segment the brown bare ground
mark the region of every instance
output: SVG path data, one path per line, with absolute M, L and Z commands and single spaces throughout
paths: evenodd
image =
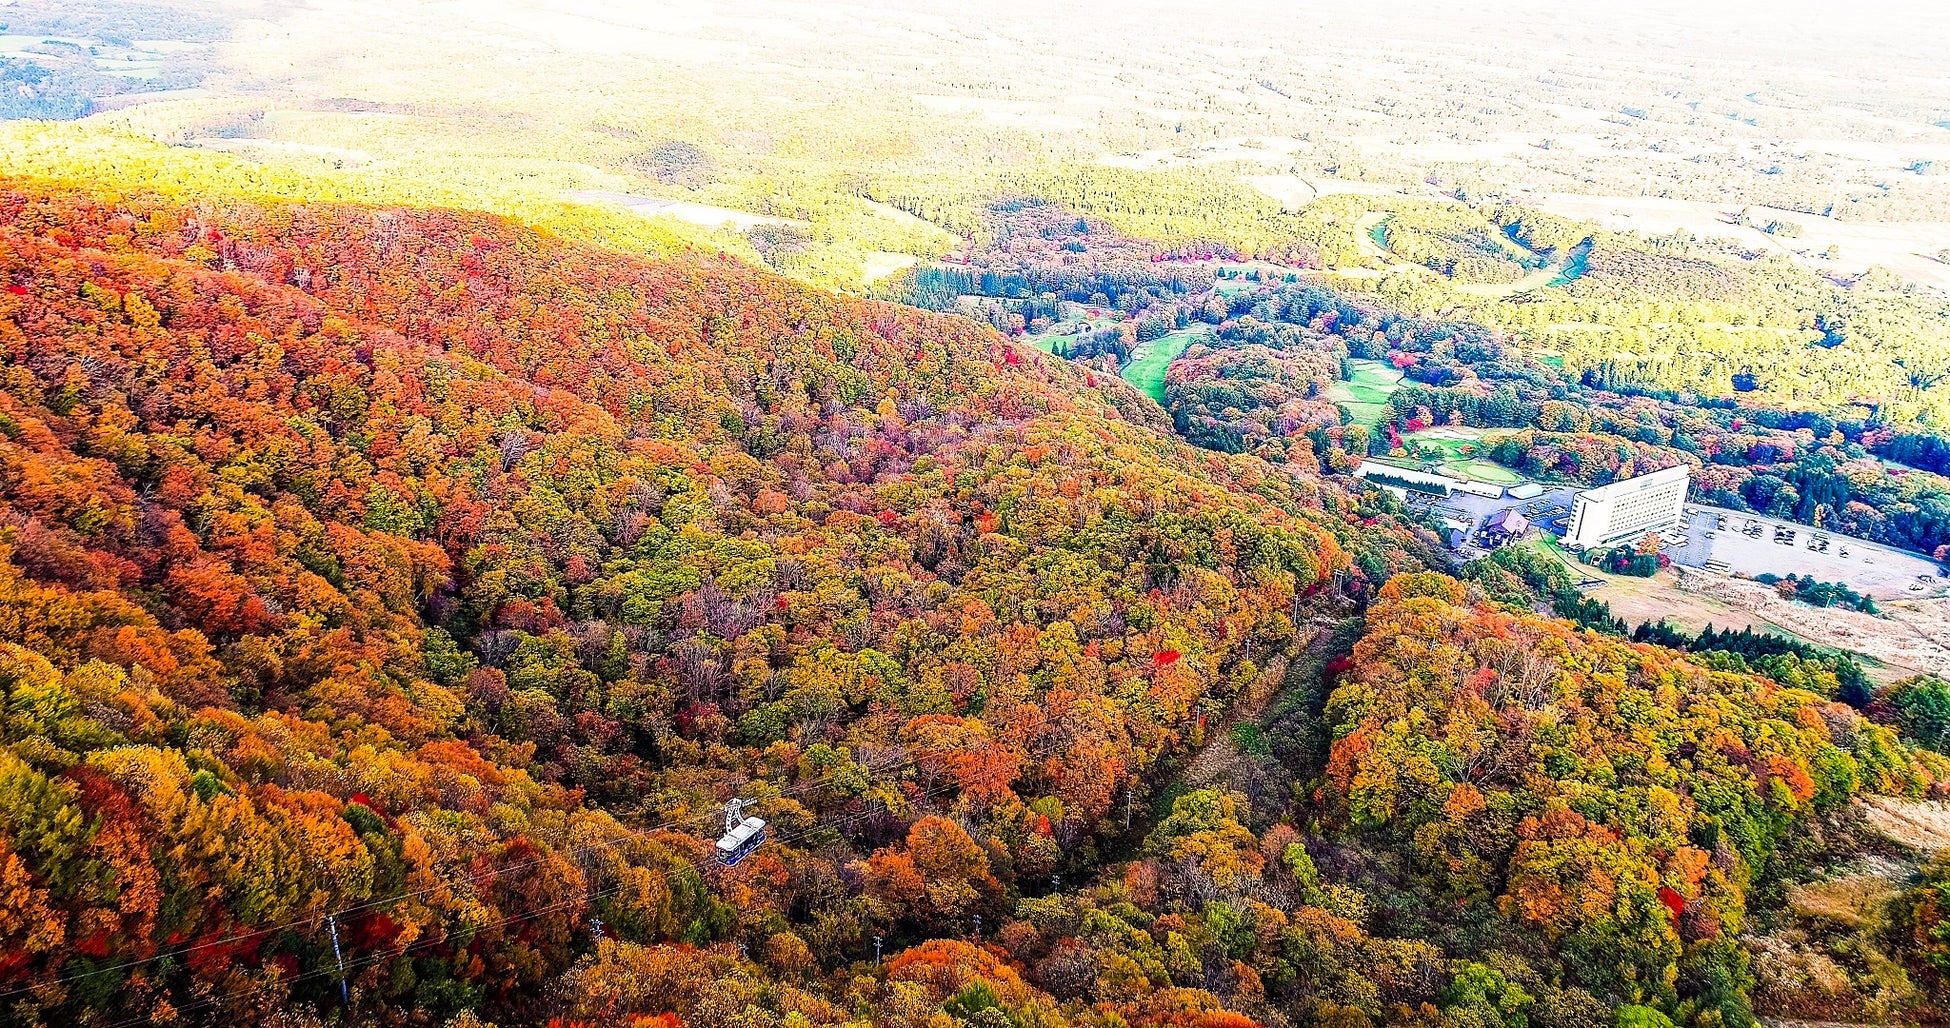
M 1884 858 L 1869 858 L 1857 868 L 1832 878 L 1795 885 L 1788 892 L 1788 906 L 1799 914 L 1817 917 L 1858 928 L 1876 921 L 1881 910 L 1909 877 L 1912 869 L 1908 865 Z
M 1802 226 L 1802 236 L 1786 240 L 1752 227 L 1732 223 L 1743 203 L 1705 203 L 1654 197 L 1602 196 L 1556 194 L 1536 199 L 1538 207 L 1570 218 L 1595 220 L 1608 229 L 1660 234 L 1680 229 L 1704 236 L 1732 238 L 1760 250 L 1786 254 L 1811 269 L 1853 275 L 1877 264 L 1892 269 L 1906 278 L 1942 289 L 1950 289 L 1950 266 L 1934 260 L 1932 255 L 1950 245 L 1950 222 L 1847 222 L 1801 212 L 1753 205 L 1753 222 L 1780 220 Z M 1838 257 L 1831 262 L 1820 255 L 1832 244 Z
M 1649 579 L 1607 575 L 1581 565 L 1568 565 L 1577 577 L 1599 578 L 1608 584 L 1590 594 L 1608 603 L 1616 615 L 1633 627 L 1643 622 L 1668 622 L 1695 632 L 1709 625 L 1719 628 L 1767 630 L 1793 634 L 1783 627 L 1767 620 L 1754 611 L 1712 596 L 1685 591 L 1677 583 L 1675 571 L 1664 571 Z
M 1927 853 L 1950 847 L 1950 807 L 1941 802 L 1913 800 L 1887 796 L 1873 796 L 1862 799 L 1862 812 L 1867 821 L 1887 838 L 1911 849 Z
M 1836 608 L 1820 608 L 1784 599 L 1771 587 L 1762 583 L 1686 570 L 1677 576 L 1673 586 L 1678 593 L 1706 599 L 1744 613 L 1754 623 L 1772 624 L 1813 643 L 1862 654 L 1884 665 L 1878 677 L 1900 678 L 1950 666 L 1950 600 L 1895 601 L 1883 605 L 1884 617 Z M 1731 621 L 1715 621 L 1715 625 L 1729 625 Z

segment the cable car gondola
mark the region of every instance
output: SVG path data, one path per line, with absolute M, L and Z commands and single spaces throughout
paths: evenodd
M 716 859 L 721 866 L 733 866 L 759 848 L 766 839 L 766 822 L 760 818 L 744 815 L 744 811 L 752 802 L 734 798 L 726 804 L 723 833 L 716 843 Z

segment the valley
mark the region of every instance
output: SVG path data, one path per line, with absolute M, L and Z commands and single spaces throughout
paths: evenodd
M 1877 0 L 1844 11 L 1736 0 L 1686 4 L 890 3 L 21 0 L 0 8 L 0 1028 L 269 1025 L 285 1028 L 1694 1028 L 1941 1023 L 1950 1005 L 1950 95 L 1947 13 Z

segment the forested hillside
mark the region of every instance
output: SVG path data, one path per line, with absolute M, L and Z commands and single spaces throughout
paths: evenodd
M 1334 741 L 1327 769 L 1331 816 L 1342 844 L 1333 850 L 1358 881 L 1371 875 L 1405 891 L 1378 911 L 1380 923 L 1474 961 L 1471 982 L 1508 1016 L 1530 1002 L 1540 1023 L 1590 1023 L 1619 1001 L 1671 1010 L 1681 1023 L 1745 1024 L 1753 1017 L 1744 982 L 1750 974 L 1740 943 L 1752 897 L 1789 878 L 1835 841 L 1823 837 L 1826 818 L 1858 792 L 1912 794 L 1938 786 L 1950 764 L 1906 752 L 1891 729 L 1871 724 L 1845 705 L 1743 673 L 1715 671 L 1665 651 L 1573 629 L 1569 625 L 1469 604 L 1464 586 L 1438 575 L 1399 576 L 1383 590 L 1347 673 L 1326 706 Z
M 1950 587 L 1950 442 L 1950 83 L 1939 66 L 1950 15 L 1889 1 L 1823 15 L 1821 61 L 1806 61 L 1806 17 L 1752 17 L 1725 4 L 1429 7 L 1412 17 L 1355 0 L 1052 4 L 318 0 L 0 0 L 0 1028 L 1679 1028 L 1950 1023 Z M 1692 502 L 1796 523 L 1733 518 L 1581 552 L 1551 536 L 1575 490 L 1684 465 Z
M 960 319 L 818 293 L 715 255 L 635 258 L 474 213 L 96 194 L 14 180 L 0 194 L 0 554 L 0 882 L 0 1021 L 23 1025 L 282 1023 L 1017 1026 L 1376 1024 L 1588 1026 L 1623 1016 L 1704 1026 L 1745 1024 L 1753 980 L 1737 937 L 1751 903 L 1818 860 L 1859 794 L 1937 795 L 1950 769 L 1827 697 L 1507 610 L 1424 568 L 1424 545 L 1385 501 L 1352 498 L 1305 467 L 1193 449 L 1089 373 Z M 710 859 L 719 803 L 755 799 L 771 841 L 735 868 Z M 1216 779 L 1178 779 L 1218 741 L 1233 752 Z M 1270 706 L 1260 723 L 1211 722 L 1237 701 Z M 1455 343 L 1432 326 L 1403 320 L 1396 335 Z
M 1231 691 L 1280 665 L 1312 598 L 1348 563 L 1344 501 L 1252 462 L 1201 454 L 1120 416 L 1070 369 L 958 320 L 819 294 L 715 257 L 648 261 L 566 243 L 486 216 L 348 207 L 191 204 L 156 196 L 98 197 L 14 183 L 0 202 L 0 333 L 7 378 L 0 404 L 5 666 L 3 1007 L 18 1024 L 261 1018 L 292 1003 L 340 1002 L 325 914 L 336 912 L 357 1018 L 444 1017 L 483 1004 L 520 1020 L 597 1000 L 550 985 L 562 973 L 589 974 L 597 921 L 611 943 L 700 945 L 739 970 L 716 988 L 781 1015 L 829 1008 L 788 987 L 870 955 L 870 940 L 965 934 L 979 913 L 1000 929 L 1018 893 L 1096 866 L 1122 807 Z M 778 844 L 733 872 L 707 868 L 716 803 L 756 797 Z M 682 991 L 649 993 L 640 1009 L 667 1011 Z M 668 960 L 606 947 L 601 961 Z

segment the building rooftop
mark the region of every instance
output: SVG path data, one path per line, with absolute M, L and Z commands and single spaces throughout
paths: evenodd
M 1492 516 L 1486 524 L 1484 529 L 1502 532 L 1512 536 L 1521 534 L 1529 528 L 1529 521 L 1514 509 L 1506 509 Z
M 1619 496 L 1637 492 L 1645 488 L 1689 479 L 1692 470 L 1690 466 L 1682 464 L 1674 467 L 1615 481 L 1611 483 L 1585 490 L 1580 495 L 1596 502 L 1611 500 Z

